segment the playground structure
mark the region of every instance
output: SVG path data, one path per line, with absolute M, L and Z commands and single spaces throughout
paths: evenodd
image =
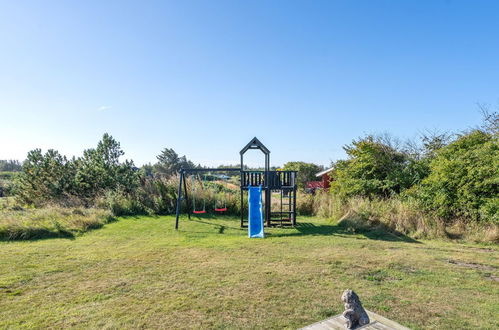
M 194 191 L 194 181 L 190 184 L 194 194 L 189 198 L 187 186 L 187 181 L 189 177 L 197 176 L 201 173 L 239 173 L 240 179 L 240 223 L 241 227 L 247 227 L 249 219 L 245 217 L 245 206 L 244 201 L 249 189 L 253 187 L 261 187 L 260 195 L 262 196 L 261 212 L 264 222 L 267 227 L 276 226 L 292 226 L 296 225 L 296 199 L 297 185 L 296 183 L 297 171 L 290 171 L 270 170 L 270 152 L 255 136 L 240 152 L 240 168 L 182 168 L 179 173 L 180 177 L 177 199 L 176 210 L 176 218 L 175 229 L 179 228 L 179 218 L 182 208 L 182 202 L 185 200 L 188 207 L 188 217 L 191 218 L 191 212 L 195 214 L 206 213 L 205 204 L 203 200 L 203 208 L 199 209 L 199 202 L 196 206 Z M 265 165 L 263 171 L 244 170 L 244 154 L 250 150 L 260 150 L 265 156 Z M 227 210 L 227 205 L 217 208 L 216 204 L 213 210 L 221 213 Z M 272 195 L 278 195 L 278 203 L 272 204 Z M 247 206 L 251 209 L 251 204 Z

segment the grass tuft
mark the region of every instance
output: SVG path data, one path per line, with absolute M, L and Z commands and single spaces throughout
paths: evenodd
M 114 219 L 109 211 L 99 209 L 87 208 L 68 209 L 59 207 L 47 207 L 42 209 L 24 209 L 20 208 L 10 209 L 0 209 L 0 240 L 26 240 L 61 237 L 70 238 L 90 230 L 99 228 Z

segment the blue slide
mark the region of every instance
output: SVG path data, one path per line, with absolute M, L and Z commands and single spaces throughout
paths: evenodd
M 264 230 L 262 204 L 262 187 L 258 186 L 252 187 L 250 185 L 249 190 L 248 198 L 249 210 L 249 218 L 248 233 L 250 238 L 264 238 Z

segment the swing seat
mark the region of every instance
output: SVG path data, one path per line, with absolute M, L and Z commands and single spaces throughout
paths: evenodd
M 225 208 L 215 208 L 215 211 L 219 212 L 223 212 L 227 211 L 227 210 L 226 206 Z
M 207 212 L 204 210 L 194 210 L 193 213 L 196 214 L 203 214 Z

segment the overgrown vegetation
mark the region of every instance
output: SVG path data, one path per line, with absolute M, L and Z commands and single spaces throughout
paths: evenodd
M 22 165 L 20 161 L 16 160 L 0 160 L 0 172 L 14 172 L 21 171 L 22 169 Z
M 125 160 L 122 164 L 118 159 L 124 154 L 118 142 L 108 134 L 104 134 L 103 138 L 98 144 L 97 148 L 85 150 L 83 157 L 68 159 L 55 150 L 48 150 L 44 155 L 39 148 L 29 152 L 23 164 L 22 171 L 16 176 L 14 184 L 15 194 L 20 203 L 38 206 L 43 206 L 47 204 L 54 204 L 69 206 L 93 206 L 96 199 L 102 197 L 107 191 L 119 191 L 125 193 L 131 193 L 139 185 L 139 177 L 132 161 Z
M 12 194 L 12 181 L 14 177 L 17 173 L 22 170 L 22 165 L 20 161 L 14 160 L 0 160 L 0 197 L 8 196 Z
M 416 157 L 383 141 L 380 137 L 368 136 L 354 141 L 349 145 L 344 148 L 348 156 L 348 160 L 340 160 L 334 164 L 335 169 L 332 175 L 331 191 L 343 199 L 360 196 L 362 197 L 373 198 L 377 197 L 386 198 L 399 194 L 407 189 L 420 182 L 430 172 L 425 159 L 420 160 Z
M 468 219 L 476 221 L 499 223 L 499 144 L 498 136 L 484 130 L 474 130 L 466 134 L 463 134 L 450 144 L 438 150 L 435 156 L 429 164 L 429 175 L 416 187 L 412 193 L 418 200 L 424 209 L 430 211 L 448 221 L 458 218 Z
M 46 207 L 38 209 L 32 209 L 10 208 L 0 205 L 0 240 L 20 240 L 35 239 L 55 237 L 72 237 L 92 229 L 99 228 L 113 219 L 112 214 L 107 210 L 91 208 L 76 208 Z
M 463 132 L 452 137 L 448 134 L 440 134 L 423 136 L 421 145 L 407 144 L 403 145 L 391 138 L 370 136 L 356 140 L 351 145 L 344 147 L 349 159 L 337 161 L 334 165 L 330 193 L 299 199 L 301 210 L 311 214 L 315 214 L 342 221 L 354 230 L 376 229 L 382 227 L 389 230 L 418 237 L 444 237 L 499 243 L 499 169 L 498 113 L 486 113 L 484 126 Z
M 317 215 L 346 223 L 354 230 L 383 227 L 394 232 L 419 237 L 445 237 L 499 242 L 499 174 L 498 113 L 484 112 L 484 125 L 458 134 L 427 134 L 422 136 L 420 143 L 401 143 L 388 135 L 376 136 L 370 135 L 356 140 L 344 147 L 348 157 L 333 164 L 330 194 L 319 193 L 312 196 L 299 193 L 297 215 Z M 21 207 L 42 207 L 49 205 L 64 207 L 95 207 L 109 210 L 115 215 L 164 215 L 174 213 L 178 183 L 177 173 L 181 167 L 198 167 L 185 156 L 180 156 L 172 149 L 166 148 L 157 156 L 158 162 L 153 165 L 148 164 L 138 170 L 130 160 L 120 161 L 124 153 L 115 139 L 106 133 L 95 149 L 85 150 L 82 157 L 69 159 L 52 149 L 43 154 L 39 148 L 29 152 L 20 172 L 1 172 L 0 179 L 3 193 L 13 194 Z M 212 213 L 216 203 L 225 203 L 228 209 L 226 215 L 240 214 L 240 208 L 237 179 L 232 176 L 224 177 L 210 176 L 205 180 L 190 180 L 187 184 L 190 195 L 192 187 L 197 187 L 197 205 Z M 298 185 L 302 190 L 307 181 L 316 180 L 315 174 L 324 168 L 314 164 L 296 161 L 284 164 L 284 170 L 299 170 Z M 20 162 L 3 161 L 3 168 L 19 169 Z
M 0 197 L 8 196 L 11 194 L 13 177 L 15 176 L 15 172 L 0 172 Z
M 307 181 L 315 181 L 317 180 L 315 176 L 316 174 L 324 169 L 323 167 L 312 163 L 308 163 L 299 161 L 295 161 L 291 162 L 287 162 L 283 167 L 283 170 L 292 171 L 298 171 L 297 178 L 297 184 L 299 188 L 303 189 Z

